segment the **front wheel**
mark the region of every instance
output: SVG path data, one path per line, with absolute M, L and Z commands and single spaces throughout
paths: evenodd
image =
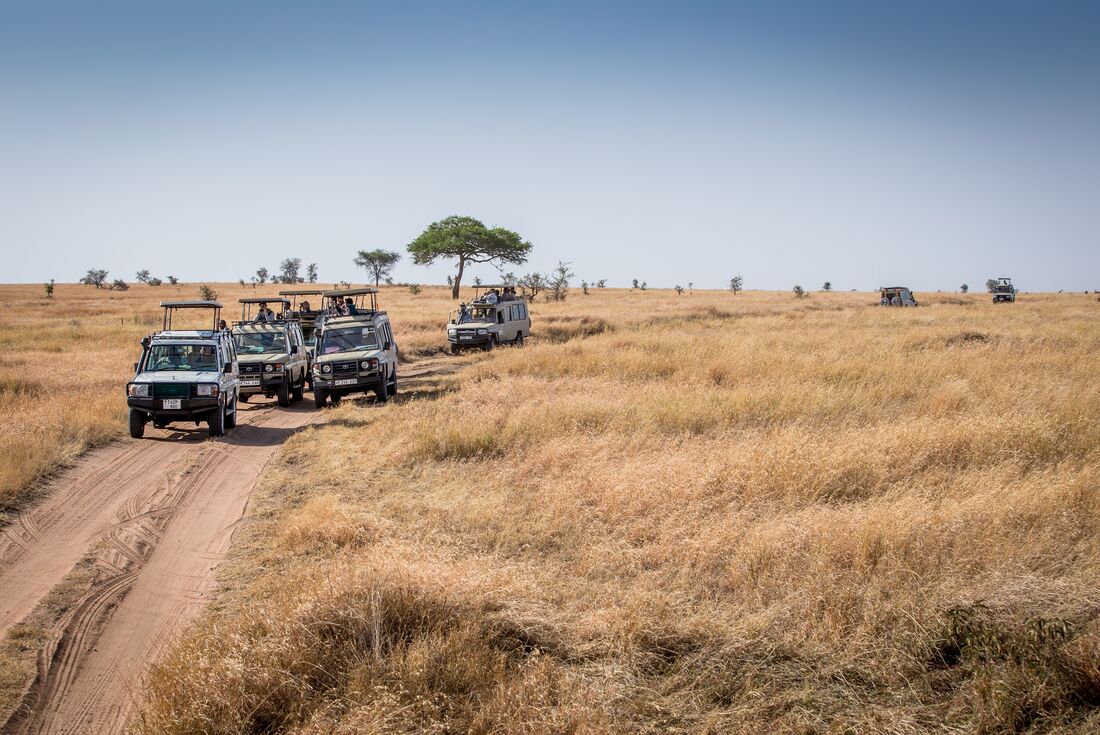
M 146 419 L 142 413 L 132 408 L 129 411 L 129 433 L 132 438 L 142 438 L 144 434 Z
M 455 355 L 460 354 L 460 349 L 458 345 L 453 343 L 449 345 L 450 354 Z
M 306 381 L 305 377 L 303 376 L 300 382 L 292 390 L 292 398 L 295 402 L 303 400 L 304 386 Z
M 495 348 L 496 344 L 496 336 L 490 335 L 483 349 L 486 351 L 491 351 Z
M 384 378 L 374 389 L 374 394 L 379 402 L 384 403 L 389 400 L 389 388 L 388 381 Z
M 324 408 L 326 401 L 326 395 L 323 390 L 316 388 L 313 390 L 314 402 L 315 408 L 319 409 Z
M 208 433 L 210 437 L 219 437 L 225 435 L 226 423 L 226 408 L 220 405 L 212 414 L 208 421 Z
M 276 393 L 278 405 L 281 407 L 285 407 L 289 406 L 290 400 L 290 390 L 288 381 L 284 380 L 278 387 Z
M 227 410 L 225 420 L 225 428 L 230 429 L 235 428 L 237 421 L 237 401 L 234 401 L 232 411 Z
M 516 333 L 517 335 L 513 343 L 517 346 L 524 346 L 524 336 L 521 331 Z

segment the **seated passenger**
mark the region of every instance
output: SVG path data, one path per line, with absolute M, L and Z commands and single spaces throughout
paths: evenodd
M 499 300 L 498 295 L 495 289 L 490 289 L 485 295 L 483 299 L 485 303 L 492 304 L 497 304 Z
M 253 322 L 256 323 L 268 323 L 274 321 L 274 314 L 268 307 L 266 302 L 260 302 L 257 314 Z
M 355 316 L 359 314 L 359 312 L 352 298 L 349 297 L 345 299 L 343 306 L 343 310 L 344 314 L 351 316 Z

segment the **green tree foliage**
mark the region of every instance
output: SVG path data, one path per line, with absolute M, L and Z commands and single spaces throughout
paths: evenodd
M 832 285 L 830 281 L 827 281 L 823 284 L 822 289 L 823 291 L 828 292 L 832 290 Z
M 318 267 L 316 263 L 310 263 L 307 267 L 307 279 L 309 283 L 313 284 L 317 282 L 318 278 Z
M 212 301 L 217 299 L 217 293 L 208 284 L 200 284 L 199 288 L 200 290 L 200 299 L 205 300 Z
M 968 284 L 963 283 L 960 287 L 961 292 L 965 294 L 966 293 L 968 292 L 969 288 Z
M 253 280 L 260 285 L 265 285 L 269 277 L 269 271 L 264 267 L 260 267 L 256 272 Z
M 397 252 L 380 249 L 370 251 L 360 250 L 354 260 L 355 265 L 365 268 L 369 276 L 373 276 L 376 287 L 382 279 L 389 277 L 396 263 L 400 261 L 401 255 Z
M 128 290 L 129 286 L 124 280 L 120 279 L 114 279 L 111 286 L 111 290 L 120 291 L 124 291 Z
M 574 274 L 569 267 L 571 264 L 560 260 L 549 280 L 547 299 L 549 301 L 563 301 L 566 299 L 570 281 Z
M 278 281 L 284 284 L 294 284 L 303 282 L 303 279 L 298 275 L 301 267 L 301 258 L 287 258 L 280 262 L 280 273 L 278 277 Z
M 682 295 L 684 289 L 681 285 L 677 284 L 674 287 L 674 289 L 678 295 Z
M 150 275 L 150 271 L 146 269 L 142 269 L 137 272 L 135 277 L 138 282 L 144 283 L 148 283 L 151 277 Z
M 986 285 L 987 291 L 990 293 L 994 293 L 999 282 L 995 279 L 991 278 L 986 280 Z
M 84 285 L 93 285 L 97 290 L 105 287 L 108 274 L 108 270 L 96 269 L 89 269 L 84 276 L 80 279 L 80 283 Z
M 177 277 L 170 275 L 166 277 L 170 285 L 178 285 L 179 282 Z
M 736 275 L 730 279 L 729 286 L 729 290 L 735 294 L 743 290 L 743 277 L 740 275 Z
M 795 285 L 792 290 L 796 298 L 804 298 L 806 295 L 804 288 L 800 285 Z
M 46 297 L 52 299 L 55 287 L 55 282 L 53 278 L 47 283 L 43 284 Z
M 457 269 L 452 288 L 452 298 L 459 298 L 462 276 L 466 263 L 491 263 L 498 267 L 506 263 L 522 264 L 526 262 L 532 246 L 515 232 L 502 228 L 487 228 L 480 220 L 464 216 L 451 216 L 432 224 L 407 247 L 417 265 L 428 265 L 439 259 L 457 259 Z

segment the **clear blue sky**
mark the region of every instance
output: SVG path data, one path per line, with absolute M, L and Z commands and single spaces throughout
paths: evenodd
M 902 281 L 921 291 L 980 285 L 989 276 L 1012 275 L 1024 290 L 1100 289 L 1100 3 L 996 0 L 692 3 L 488 2 L 450 3 L 0 2 L 0 282 L 72 281 L 93 265 L 130 280 L 139 267 L 189 280 L 235 280 L 290 255 L 319 263 L 322 281 L 362 280 L 351 261 L 358 248 L 402 250 L 432 220 L 463 213 L 518 231 L 536 246 L 527 272 L 570 260 L 578 278 L 720 287 L 739 272 L 749 288 L 818 287 L 826 279 L 842 290 Z M 405 259 L 396 272 L 398 279 L 442 283 L 448 267 L 415 267 Z

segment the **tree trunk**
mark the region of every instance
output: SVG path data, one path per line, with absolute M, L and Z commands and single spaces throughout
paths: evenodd
M 464 268 L 464 256 L 460 255 L 457 274 L 454 280 L 452 292 L 452 299 L 458 300 L 460 296 L 460 286 Z

